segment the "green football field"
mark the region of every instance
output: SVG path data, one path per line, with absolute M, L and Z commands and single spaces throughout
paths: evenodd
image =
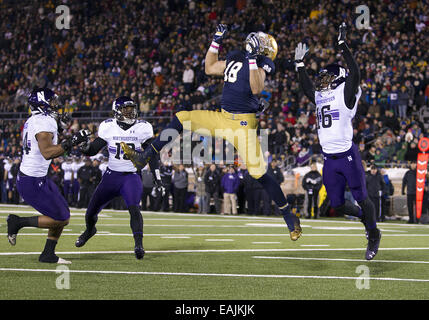
M 76 248 L 73 244 L 85 227 L 84 210 L 72 209 L 71 222 L 65 229 L 57 247 L 57 255 L 71 261 L 71 265 L 62 266 L 39 263 L 38 256 L 43 248 L 48 230 L 32 228 L 22 229 L 18 235 L 16 246 L 12 247 L 7 240 L 6 216 L 10 213 L 26 216 L 36 213 L 32 208 L 25 206 L 5 206 L 0 206 L 0 299 L 86 299 L 197 300 L 235 300 L 378 299 L 429 299 L 429 226 L 392 222 L 379 224 L 383 234 L 379 252 L 374 261 L 365 261 L 366 240 L 362 223 L 338 219 L 302 220 L 303 236 L 296 242 L 291 242 L 282 217 L 229 216 L 143 212 L 144 222 L 144 245 L 146 254 L 143 260 L 136 260 L 133 251 L 134 243 L 130 229 L 128 212 L 108 210 L 101 211 L 97 226 L 98 232 L 83 248 Z

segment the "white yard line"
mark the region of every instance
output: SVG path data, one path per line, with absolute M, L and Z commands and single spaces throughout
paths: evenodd
M 235 234 L 221 233 L 217 234 L 203 233 L 197 233 L 193 234 L 191 233 L 169 234 L 161 233 L 153 234 L 145 233 L 144 236 L 194 236 L 217 236 L 240 237 L 288 237 L 287 233 L 271 234 Z M 301 237 L 361 237 L 365 238 L 364 234 L 312 234 L 306 233 Z M 94 236 L 132 236 L 132 234 L 126 233 L 120 233 L 100 234 L 98 233 Z M 48 233 L 38 233 L 18 233 L 18 238 L 21 236 L 46 236 Z M 406 237 L 429 237 L 429 234 L 407 234 Z M 404 237 L 404 234 L 383 234 L 383 237 Z M 82 233 L 63 233 L 62 236 L 78 236 Z M 0 236 L 6 236 L 8 233 L 0 233 Z
M 156 272 L 142 271 L 138 272 L 132 271 L 121 271 L 113 270 L 109 271 L 105 270 L 70 270 L 67 272 L 74 273 L 105 274 L 111 274 L 118 275 L 116 274 L 136 275 L 153 275 L 176 276 L 224 277 L 256 278 L 278 278 L 301 279 L 326 279 L 349 280 L 358 280 L 362 279 L 361 277 L 321 276 L 299 275 L 289 275 L 279 274 L 275 275 L 271 274 L 239 274 L 217 273 L 196 273 L 174 272 Z M 0 271 L 19 272 L 57 272 L 56 269 L 32 269 L 10 268 L 0 268 Z M 429 279 L 391 278 L 371 277 L 370 280 L 391 281 L 420 282 L 429 282 Z
M 252 242 L 252 244 L 279 244 L 282 242 Z
M 283 257 L 261 256 L 253 256 L 253 258 L 258 259 L 264 259 L 285 260 L 300 260 L 321 261 L 330 261 L 351 262 L 358 262 L 379 263 L 400 263 L 421 264 L 429 264 L 429 261 L 411 261 L 389 260 L 373 260 L 369 261 L 362 259 L 353 259 L 331 258 L 316 258 L 294 257 Z
M 302 247 L 328 247 L 331 245 L 323 244 L 318 244 L 314 245 L 309 244 L 305 245 L 299 245 Z
M 253 252 L 296 252 L 319 251 L 365 251 L 367 248 L 294 248 L 282 249 L 284 248 L 275 249 L 271 248 L 259 249 L 251 248 L 253 249 L 208 249 L 188 250 L 184 249 L 178 250 L 158 250 L 146 251 L 146 253 L 230 253 Z M 55 253 L 60 254 L 69 255 L 90 254 L 112 254 L 133 253 L 133 251 L 64 251 Z M 420 250 L 429 250 L 429 247 L 415 247 L 413 248 L 380 248 L 379 251 L 397 251 Z M 8 256 L 31 255 L 40 255 L 40 252 L 0 252 L 0 256 Z

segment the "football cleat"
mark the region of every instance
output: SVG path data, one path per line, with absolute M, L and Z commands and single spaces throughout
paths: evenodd
M 16 240 L 18 232 L 20 228 L 18 223 L 19 219 L 19 218 L 17 215 L 11 214 L 7 216 L 7 224 L 8 234 L 7 236 L 9 243 L 13 246 L 17 245 L 16 244 Z
M 97 230 L 95 227 L 89 232 L 87 228 L 78 238 L 75 243 L 76 248 L 77 247 L 81 247 L 84 246 L 89 239 L 96 234 Z
M 129 147 L 126 143 L 122 142 L 120 144 L 123 151 L 126 156 L 133 164 L 136 168 L 137 170 L 141 170 L 142 169 L 146 166 L 149 161 L 151 157 L 151 153 L 153 149 L 152 145 L 148 146 L 143 152 L 136 151 Z
M 294 224 L 294 230 L 290 232 L 290 237 L 292 241 L 295 241 L 299 239 L 302 234 L 302 229 L 300 225 L 300 220 L 298 217 L 294 216 L 295 221 Z
M 54 254 L 48 254 L 42 253 L 39 257 L 39 262 L 48 263 L 67 264 L 71 264 L 71 261 L 66 260 L 59 257 Z
M 136 259 L 140 260 L 143 259 L 145 252 L 142 246 L 136 246 L 134 250 L 136 258 Z
M 378 228 L 374 228 L 376 229 L 371 230 L 367 233 L 368 243 L 366 253 L 366 260 L 372 260 L 376 255 L 378 251 L 381 238 L 381 232 Z

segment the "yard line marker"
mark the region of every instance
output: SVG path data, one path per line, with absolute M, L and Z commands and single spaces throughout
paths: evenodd
M 323 244 L 318 245 L 320 244 L 313 245 L 309 244 L 311 245 L 299 245 L 302 247 L 328 247 L 331 245 Z
M 381 263 L 401 263 L 422 264 L 429 264 L 429 261 L 411 261 L 389 260 L 373 260 L 369 261 L 364 259 L 354 259 L 332 258 L 315 258 L 293 257 L 282 257 L 260 256 L 253 256 L 253 258 L 258 259 L 272 259 L 293 260 L 301 260 L 322 261 L 330 261 L 351 262 L 361 262 L 376 263 L 374 262 Z
M 188 239 L 192 237 L 186 236 L 165 236 L 160 238 L 171 239 Z
M 231 242 L 235 240 L 231 239 L 205 239 L 205 241 L 214 242 Z
M 252 244 L 279 244 L 282 242 L 252 242 Z
M 192 250 L 188 249 L 172 250 L 156 250 L 146 251 L 146 253 L 230 253 L 253 252 L 295 252 L 318 251 L 363 251 L 367 248 L 292 248 L 286 249 L 282 248 L 276 249 L 271 248 L 259 249 L 252 248 L 250 249 L 202 249 Z M 135 253 L 132 251 L 64 251 L 62 252 L 55 252 L 58 254 L 70 255 L 81 254 L 112 254 L 131 253 Z M 397 251 L 420 250 L 429 250 L 429 247 L 418 247 L 416 248 L 380 248 L 379 251 Z M 40 252 L 0 252 L 0 256 L 30 255 L 40 255 Z
M 104 274 L 116 274 L 139 275 L 155 275 L 178 276 L 192 276 L 215 277 L 230 277 L 253 278 L 289 278 L 312 279 L 326 279 L 349 280 L 357 280 L 362 278 L 360 277 L 332 276 L 321 276 L 299 275 L 289 275 L 279 274 L 275 275 L 271 274 L 238 274 L 216 273 L 196 273 L 174 272 L 161 272 L 139 271 L 119 271 L 113 270 L 109 271 L 99 270 L 69 270 L 70 273 L 81 273 Z M 429 282 L 429 279 L 417 279 L 397 278 L 393 278 L 371 277 L 371 280 L 390 281 L 420 282 Z M 57 272 L 56 269 L 32 269 L 10 268 L 0 268 L 0 271 L 29 272 Z

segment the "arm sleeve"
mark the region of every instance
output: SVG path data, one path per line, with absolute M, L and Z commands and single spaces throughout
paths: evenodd
M 342 52 L 344 58 L 346 62 L 347 66 L 349 70 L 349 74 L 347 78 L 345 83 L 344 94 L 346 106 L 350 109 L 354 108 L 355 100 L 355 96 L 357 92 L 359 86 L 360 78 L 360 72 L 357 64 L 355 60 L 346 43 L 345 42 L 338 46 Z
M 304 93 L 313 104 L 315 104 L 315 91 L 314 86 L 306 71 L 305 67 L 298 67 L 298 71 L 299 81 L 301 87 L 304 92 Z
M 90 143 L 89 148 L 86 152 L 81 152 L 88 156 L 92 156 L 97 154 L 101 149 L 107 145 L 107 142 L 101 138 L 99 137 L 97 137 L 94 141 Z
M 155 156 L 151 157 L 149 161 L 149 166 L 152 174 L 154 178 L 154 180 L 159 181 L 161 181 L 161 179 L 159 167 L 160 158 L 159 154 L 155 154 Z

